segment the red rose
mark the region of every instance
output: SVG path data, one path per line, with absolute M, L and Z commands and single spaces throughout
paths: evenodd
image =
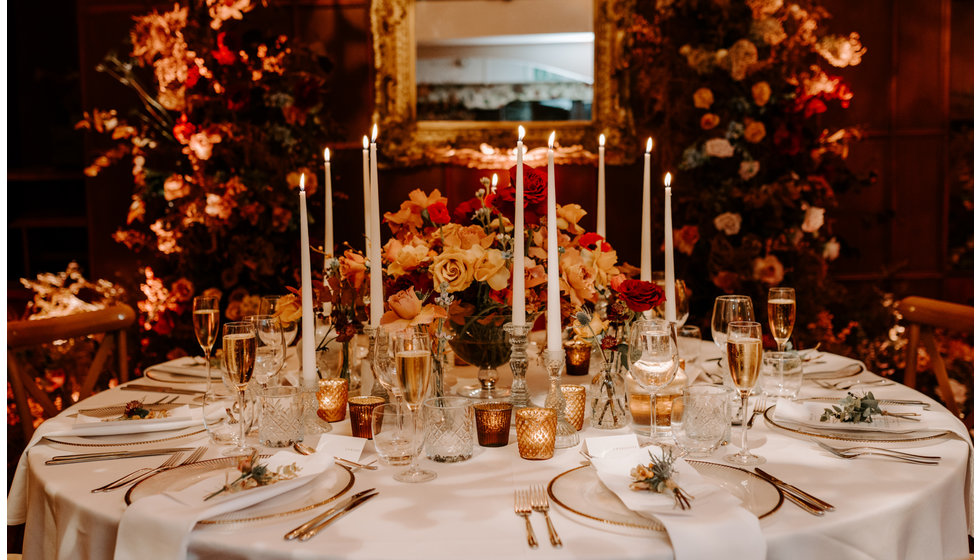
M 182 144 L 187 144 L 189 141 L 191 136 L 196 133 L 196 128 L 193 124 L 188 122 L 186 114 L 182 114 L 173 128 L 173 132 L 175 139 Z
M 200 70 L 195 64 L 189 67 L 187 73 L 187 77 L 185 81 L 186 88 L 193 88 L 200 79 Z
M 438 225 L 443 225 L 450 222 L 450 217 L 448 209 L 444 203 L 440 202 L 436 202 L 428 207 L 426 210 L 432 223 Z
M 483 202 L 477 196 L 458 205 L 453 212 L 453 216 L 456 222 L 462 224 L 467 224 L 471 223 L 473 214 L 478 210 L 483 207 Z
M 547 213 L 547 174 L 546 170 L 524 165 L 524 181 L 523 185 L 525 224 L 537 224 L 539 219 Z M 510 180 L 509 184 L 498 188 L 496 197 L 492 195 L 488 199 L 488 203 L 492 200 L 493 206 L 510 219 L 514 218 L 514 207 L 516 200 L 516 165 L 509 170 Z
M 618 276 L 611 281 L 611 288 L 616 291 L 619 299 L 625 303 L 629 309 L 635 312 L 643 312 L 660 305 L 665 300 L 663 290 L 655 283 L 625 278 Z
M 234 52 L 233 52 L 225 45 L 224 40 L 226 35 L 225 31 L 218 34 L 217 41 L 218 50 L 213 50 L 211 54 L 218 63 L 222 65 L 230 65 L 236 62 L 237 58 Z
M 578 244 L 583 248 L 588 249 L 600 242 L 604 239 L 599 233 L 590 232 L 586 233 L 579 237 Z

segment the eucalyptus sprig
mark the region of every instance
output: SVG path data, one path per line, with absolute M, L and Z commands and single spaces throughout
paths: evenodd
M 250 456 L 243 458 L 239 463 L 240 476 L 235 480 L 226 484 L 220 489 L 204 498 L 206 501 L 226 491 L 233 492 L 271 484 L 284 480 L 296 478 L 301 469 L 294 463 L 278 467 L 275 471 L 270 471 L 267 466 L 258 463 L 258 452 L 253 452 Z
M 847 396 L 838 401 L 838 405 L 832 405 L 832 408 L 826 408 L 820 418 L 820 422 L 826 422 L 832 419 L 836 419 L 842 422 L 861 423 L 859 422 L 872 423 L 872 415 L 883 415 L 878 402 L 870 391 L 861 396 L 858 396 L 853 393 L 848 392 Z
M 673 479 L 675 458 L 670 450 L 662 450 L 660 459 L 655 457 L 648 451 L 651 461 L 648 465 L 637 465 L 630 473 L 633 479 L 629 487 L 634 490 L 649 491 L 667 494 L 672 492 L 676 506 L 683 510 L 690 509 L 693 497 L 682 489 Z
M 123 417 L 127 419 L 133 419 L 137 418 L 142 419 L 146 417 L 150 413 L 149 409 L 145 408 L 142 400 L 134 400 L 127 403 L 124 410 Z

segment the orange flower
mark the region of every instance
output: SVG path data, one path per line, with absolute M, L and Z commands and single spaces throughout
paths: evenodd
M 384 257 L 390 263 L 387 268 L 388 274 L 394 277 L 399 277 L 417 268 L 429 260 L 433 253 L 427 244 L 420 238 L 413 236 L 407 244 L 395 238 L 390 239 L 384 248 Z
M 347 250 L 339 259 L 339 269 L 342 277 L 356 289 L 360 289 L 367 273 L 366 261 L 363 255 L 352 250 Z
M 745 126 L 744 136 L 747 141 L 751 143 L 758 143 L 766 136 L 766 130 L 764 124 L 758 121 L 747 119 L 746 128 Z
M 478 246 L 484 249 L 489 248 L 493 243 L 495 238 L 495 234 L 489 234 L 479 225 L 462 226 L 458 224 L 448 224 L 439 230 L 444 240 L 444 246 L 448 249 L 458 249 L 464 251 L 469 251 L 473 246 Z
M 618 257 L 615 250 L 606 251 L 604 252 L 600 249 L 596 249 L 591 251 L 582 251 L 581 256 L 586 265 L 595 277 L 596 285 L 600 287 L 604 287 L 608 285 L 611 278 L 619 274 L 616 264 Z
M 302 316 L 301 300 L 294 294 L 288 294 L 279 298 L 277 301 L 274 315 L 279 319 L 281 323 L 292 323 L 300 320 Z
M 561 276 L 560 281 L 560 289 L 568 295 L 573 306 L 579 308 L 587 301 L 597 301 L 598 295 L 595 289 L 594 275 L 585 265 L 578 251 L 566 251 L 560 261 Z
M 674 247 L 679 251 L 690 256 L 693 252 L 694 248 L 700 237 L 699 231 L 696 225 L 688 225 L 673 231 L 674 239 Z
M 578 221 L 588 213 L 577 204 L 569 204 L 565 205 L 557 205 L 556 213 L 557 219 L 557 228 L 565 230 L 573 234 L 578 235 L 585 232 L 584 228 L 578 225 Z
M 752 90 L 752 96 L 756 105 L 761 106 L 765 105 L 769 100 L 771 96 L 771 88 L 768 82 L 760 81 L 753 85 Z
M 466 289 L 472 283 L 474 276 L 473 265 L 478 255 L 456 249 L 449 249 L 435 257 L 429 269 L 436 287 L 446 282 L 448 292 L 458 292 Z
M 511 274 L 509 269 L 501 251 L 497 249 L 489 249 L 481 256 L 476 261 L 474 267 L 474 278 L 478 281 L 486 282 L 491 289 L 499 291 L 506 288 Z
M 441 196 L 439 189 L 433 190 L 431 194 L 427 195 L 420 189 L 415 189 L 409 195 L 409 200 L 402 202 L 399 210 L 394 213 L 386 212 L 383 217 L 390 225 L 392 231 L 397 231 L 395 225 L 406 225 L 411 228 L 416 230 L 422 228 L 424 224 L 421 214 L 422 210 L 436 203 L 441 203 L 445 206 L 448 202 L 448 198 Z
M 712 113 L 705 113 L 700 120 L 700 124 L 701 128 L 705 130 L 709 130 L 717 126 L 720 122 L 720 118 L 716 114 Z
M 190 189 L 188 184 L 184 181 L 183 177 L 177 174 L 173 174 L 164 181 L 164 196 L 167 201 L 171 201 L 185 196 L 190 194 Z
M 435 318 L 447 318 L 446 310 L 439 306 L 433 304 L 429 304 L 423 307 L 413 288 L 408 288 L 394 294 L 387 299 L 390 310 L 384 314 L 380 322 L 383 327 L 389 331 L 401 330 L 412 326 L 431 323 Z
M 713 92 L 710 89 L 702 87 L 695 91 L 693 95 L 693 101 L 696 108 L 705 109 L 709 109 L 714 102 Z
M 784 268 L 782 264 L 775 255 L 768 255 L 764 258 L 756 258 L 753 262 L 753 278 L 771 286 L 777 285 L 783 280 L 784 274 Z

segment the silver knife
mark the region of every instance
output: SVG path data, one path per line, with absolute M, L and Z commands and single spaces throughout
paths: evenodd
M 782 488 L 798 495 L 823 510 L 830 511 L 835 511 L 835 506 L 809 493 L 804 491 L 793 485 L 781 480 L 757 467 L 754 469 L 759 475 Z
M 196 391 L 165 386 L 160 386 L 136 384 L 131 384 L 120 387 L 123 390 L 153 392 L 187 395 L 203 395 L 204 391 Z
M 63 464 L 108 460 L 126 458 L 154 456 L 193 450 L 195 448 L 184 447 L 179 448 L 171 448 L 151 449 L 136 451 L 124 451 L 80 454 L 55 456 L 44 462 L 48 465 Z
M 317 526 L 307 531 L 297 538 L 301 541 L 306 541 L 310 539 L 320 532 L 320 531 L 362 504 L 372 498 L 379 494 L 376 492 L 359 498 L 351 503 L 342 510 Z
M 346 500 L 321 514 L 284 535 L 284 540 L 292 540 L 333 514 L 337 513 L 358 499 L 376 490 L 375 488 L 371 488 L 357 493 L 351 496 Z

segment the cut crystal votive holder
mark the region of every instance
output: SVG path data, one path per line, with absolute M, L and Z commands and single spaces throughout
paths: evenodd
M 560 388 L 565 400 L 565 415 L 570 424 L 579 432 L 583 427 L 586 402 L 586 387 L 582 385 L 572 384 L 561 384 Z
M 350 415 L 350 419 L 352 436 L 361 438 L 372 439 L 372 413 L 375 408 L 385 403 L 385 401 L 382 397 L 374 396 L 355 396 L 348 399 L 348 404 Z
M 507 402 L 484 402 L 474 405 L 478 442 L 481 447 L 499 447 L 506 446 L 509 442 L 510 425 L 513 405 Z
M 323 420 L 327 422 L 338 422 L 344 420 L 346 415 L 348 396 L 348 380 L 341 378 L 333 378 L 331 379 L 320 380 L 316 394 L 318 406 L 317 415 Z
M 519 453 L 523 459 L 537 460 L 549 459 L 554 455 L 557 421 L 557 412 L 551 408 L 528 407 L 517 410 L 515 414 L 515 419 Z

